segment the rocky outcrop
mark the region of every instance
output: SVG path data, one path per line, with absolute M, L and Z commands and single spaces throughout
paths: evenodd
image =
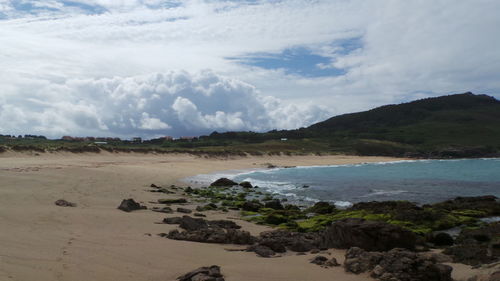
M 241 185 L 241 187 L 249 189 L 249 188 L 253 188 L 252 184 L 251 183 L 247 181 L 244 181 L 239 184 L 240 187 Z
M 313 249 L 318 248 L 320 242 L 320 238 L 319 234 L 315 233 L 305 233 L 293 232 L 285 230 L 275 230 L 271 231 L 262 232 L 259 237 L 258 244 L 270 247 L 272 249 L 276 252 L 285 252 L 286 249 L 297 252 L 307 252 Z
M 209 227 L 207 228 L 202 228 L 197 230 L 189 231 L 184 231 L 172 230 L 167 234 L 167 238 L 176 240 L 180 240 L 198 242 L 209 243 L 232 244 L 236 244 L 247 245 L 255 243 L 255 237 L 251 236 L 249 232 L 240 230 L 230 229 L 226 229 L 218 227 Z
M 335 206 L 327 202 L 317 202 L 311 207 L 306 211 L 318 214 L 328 214 L 333 212 L 336 210 Z
M 277 210 L 283 210 L 284 208 L 279 199 L 274 199 L 265 203 L 265 208 L 269 208 Z
M 340 266 L 340 265 L 334 257 L 333 257 L 330 259 L 324 256 L 319 255 L 315 257 L 310 261 L 310 262 L 314 264 L 321 265 L 319 266 L 325 267 Z
M 210 243 L 237 244 L 253 244 L 257 240 L 246 231 L 239 230 L 240 226 L 231 221 L 223 220 L 218 220 L 208 221 L 202 218 L 193 218 L 189 216 L 182 216 L 184 217 L 168 218 L 164 219 L 164 222 L 170 224 L 178 224 L 184 231 L 174 230 L 170 231 L 166 236 L 171 239 Z
M 210 184 L 210 186 L 221 187 L 229 187 L 238 185 L 239 184 L 227 178 L 220 178 Z
M 177 212 L 184 213 L 188 213 L 186 214 L 192 213 L 192 210 L 186 208 L 182 208 L 180 207 L 176 209 Z
M 147 209 L 147 207 L 145 206 L 143 206 L 136 202 L 132 199 L 124 199 L 118 207 L 120 210 L 127 212 L 135 211 L 136 210 Z
M 417 239 L 415 234 L 398 226 L 392 225 L 384 222 L 374 221 L 370 221 L 362 219 L 351 218 L 338 221 L 334 223 L 323 232 L 322 237 L 322 241 L 321 246 L 327 248 L 341 248 L 346 249 L 352 247 L 358 247 L 370 251 L 386 251 L 395 248 L 399 248 L 414 249 Z
M 77 205 L 78 204 L 67 201 L 63 199 L 60 199 L 54 202 L 54 204 L 58 206 L 65 207 L 76 207 Z
M 248 211 L 255 212 L 259 211 L 260 207 L 261 208 L 265 206 L 260 203 L 261 202 L 245 201 L 242 205 L 241 207 L 243 211 Z
M 382 281 L 419 281 L 423 280 L 432 281 L 452 281 L 451 276 L 452 267 L 437 263 L 432 259 L 414 252 L 399 248 L 393 249 L 387 252 L 368 252 L 356 247 L 347 250 L 344 267 L 347 272 L 351 272 L 357 274 L 365 272 L 369 272 L 372 277 Z
M 197 269 L 183 275 L 177 278 L 177 280 L 182 281 L 224 281 L 223 275 L 221 273 L 220 267 L 215 265 L 213 265 L 209 267 L 201 267 Z
M 493 216 L 500 215 L 500 203 L 498 200 L 498 198 L 492 195 L 485 195 L 487 196 L 465 197 L 457 197 L 453 199 L 431 205 L 435 208 L 439 208 L 451 211 L 454 210 L 478 210 L 485 211 L 487 215 Z
M 457 238 L 454 246 L 445 249 L 444 253 L 452 256 L 454 261 L 455 262 L 464 263 L 470 265 L 476 265 L 490 263 L 500 261 L 500 222 L 497 222 L 478 229 L 469 229 L 463 230 Z

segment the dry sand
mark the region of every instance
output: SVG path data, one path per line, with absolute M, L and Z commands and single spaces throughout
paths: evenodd
M 0 155 L 0 280 L 38 281 L 61 280 L 118 280 L 122 281 L 163 280 L 174 280 L 178 276 L 201 266 L 220 265 L 227 281 L 281 280 L 285 281 L 352 280 L 373 280 L 365 275 L 346 274 L 341 267 L 325 269 L 308 262 L 314 255 L 299 256 L 290 254 L 279 258 L 259 258 L 254 253 L 225 251 L 236 246 L 176 241 L 159 237 L 155 234 L 175 229 L 173 225 L 157 224 L 168 215 L 147 210 L 126 213 L 116 209 L 122 199 L 133 198 L 150 207 L 155 205 L 147 202 L 167 196 L 145 191 L 151 183 L 166 186 L 179 183 L 179 179 L 198 174 L 233 169 L 259 168 L 271 163 L 278 165 L 318 165 L 389 161 L 395 159 L 383 157 L 320 156 L 294 156 L 252 157 L 229 159 L 208 159 L 185 155 L 121 154 L 73 154 L 69 153 L 25 154 L 7 152 Z M 256 234 L 269 228 L 248 223 L 237 219 L 237 213 L 208 212 L 210 217 L 233 217 L 246 230 Z M 54 201 L 62 198 L 78 204 L 74 209 L 55 206 Z M 330 253 L 342 263 L 344 251 L 331 249 Z

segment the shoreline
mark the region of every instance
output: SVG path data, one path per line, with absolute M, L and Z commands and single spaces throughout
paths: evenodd
M 166 239 L 155 235 L 177 229 L 173 225 L 159 224 L 163 218 L 182 215 L 178 213 L 166 214 L 149 211 L 156 205 L 151 202 L 174 195 L 146 192 L 152 183 L 163 186 L 186 185 L 179 180 L 188 176 L 230 169 L 262 167 L 270 162 L 279 166 L 345 164 L 402 160 L 397 158 L 382 157 L 328 156 L 264 156 L 222 159 L 207 158 L 185 155 L 118 155 L 113 153 L 89 154 L 60 153 L 56 155 L 21 156 L 15 154 L 0 156 L 0 224 L 3 228 L 0 234 L 0 279 L 26 281 L 73 280 L 146 280 L 150 281 L 171 280 L 198 267 L 214 264 L 220 265 L 227 280 L 251 281 L 264 280 L 310 281 L 327 280 L 333 276 L 340 281 L 356 281 L 373 280 L 366 274 L 357 275 L 345 273 L 342 267 L 325 269 L 309 263 L 314 254 L 298 255 L 286 254 L 279 258 L 261 258 L 250 252 L 235 252 L 225 251 L 233 245 L 207 244 Z M 238 212 L 230 210 L 226 213 L 219 211 L 206 211 L 207 219 L 230 219 L 254 235 L 273 228 L 240 220 Z M 122 199 L 133 198 L 145 206 L 149 209 L 127 213 L 116 209 Z M 74 208 L 65 208 L 53 205 L 57 199 L 65 199 L 78 205 Z M 329 249 L 330 255 L 343 262 L 345 250 Z M 198 203 L 192 202 L 179 207 L 194 208 Z M 470 273 L 469 267 L 463 266 L 465 273 Z

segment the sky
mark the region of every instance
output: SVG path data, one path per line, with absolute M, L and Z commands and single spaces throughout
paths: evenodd
M 154 138 L 161 136 L 196 136 L 217 131 L 263 131 L 304 127 L 338 114 L 360 111 L 383 105 L 410 101 L 415 99 L 470 91 L 500 97 L 500 1 L 438 0 L 434 1 L 394 0 L 365 1 L 345 0 L 194 0 L 177 1 L 143 0 L 0 0 L 0 134 L 34 134 L 57 138 L 64 135 L 79 136 L 101 136 Z

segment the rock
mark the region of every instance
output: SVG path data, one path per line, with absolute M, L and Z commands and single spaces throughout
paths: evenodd
M 118 209 L 122 210 L 126 212 L 130 212 L 135 210 L 146 209 L 148 208 L 145 206 L 143 206 L 136 202 L 132 199 L 124 199 L 118 207 Z
M 261 233 L 259 239 L 258 243 L 269 247 L 276 252 L 283 252 L 287 248 L 293 251 L 300 252 L 307 252 L 315 248 L 318 248 L 321 240 L 319 234 L 315 233 L 305 233 L 293 232 L 285 230 L 275 230 L 271 231 L 266 231 Z
M 278 243 L 274 240 L 265 238 L 258 241 L 258 243 L 259 245 L 264 246 L 269 248 L 275 252 L 279 253 L 283 253 L 286 252 L 286 247 L 282 244 L 278 242 Z
M 173 210 L 169 207 L 157 208 L 159 207 L 154 207 L 150 210 L 157 212 L 166 213 L 173 213 Z
M 187 203 L 187 200 L 183 198 L 179 198 L 175 199 L 158 199 L 158 203 L 161 204 L 180 204 Z
M 341 265 L 337 262 L 336 258 L 332 257 L 331 259 L 327 261 L 324 265 L 330 267 L 336 267 Z
M 224 281 L 223 275 L 221 273 L 220 267 L 215 265 L 213 265 L 209 267 L 202 267 L 185 274 L 177 278 L 177 280 L 182 281 Z
M 310 262 L 311 263 L 319 265 L 324 265 L 328 260 L 329 259 L 323 256 L 317 255 L 319 256 L 314 257 Z
M 203 206 L 198 206 L 196 207 L 196 211 L 200 212 L 210 210 L 215 210 L 219 207 L 217 205 L 213 203 L 208 203 L 210 204 L 207 204 Z
M 370 251 L 385 251 L 399 247 L 399 248 L 414 249 L 417 239 L 415 234 L 403 228 L 383 222 L 375 221 L 368 221 L 363 219 L 352 218 L 340 220 L 334 223 L 323 232 L 322 239 L 322 246 L 328 248 L 343 248 L 358 247 Z
M 182 208 L 178 207 L 176 211 L 182 213 L 188 213 L 186 214 L 192 213 L 192 210 L 186 208 Z
M 58 206 L 65 207 L 75 207 L 78 205 L 75 203 L 69 202 L 63 199 L 60 199 L 54 202 L 54 204 Z
M 500 222 L 496 222 L 480 228 L 478 229 L 466 229 L 462 231 L 455 241 L 455 245 L 444 250 L 443 253 L 452 256 L 454 262 L 464 263 L 470 265 L 476 265 L 490 263 L 500 261 Z
M 206 228 L 202 228 L 195 230 L 184 231 L 172 230 L 167 234 L 167 238 L 176 240 L 180 240 L 197 242 L 212 243 L 249 245 L 255 243 L 255 237 L 251 236 L 249 232 L 240 230 L 230 229 L 226 229 L 218 227 L 210 227 Z
M 327 202 L 317 202 L 311 207 L 306 211 L 311 212 L 318 214 L 328 214 L 333 212 L 336 210 L 335 206 L 330 204 Z
M 211 226 L 216 226 L 227 229 L 239 229 L 242 227 L 240 226 L 234 222 L 229 220 L 211 220 L 207 223 Z
M 450 246 L 454 244 L 454 241 L 452 237 L 448 233 L 442 232 L 440 232 L 433 235 L 430 242 L 437 246 Z
M 371 270 L 379 263 L 382 258 L 382 254 L 378 252 L 367 252 L 360 248 L 356 247 L 352 247 L 346 252 L 344 264 L 345 271 L 350 272 L 357 274 L 365 272 Z
M 184 229 L 189 231 L 193 231 L 198 230 L 204 228 L 208 228 L 209 226 L 206 220 L 205 220 L 201 218 L 193 218 L 189 216 L 183 216 L 181 219 L 180 224 L 179 226 Z
M 220 178 L 212 183 L 211 182 L 211 186 L 222 187 L 229 187 L 234 186 L 239 184 L 227 178 Z
M 396 248 L 386 252 L 368 252 L 358 248 L 352 248 L 347 251 L 344 266 L 346 271 L 358 274 L 364 272 L 369 272 L 372 277 L 382 281 L 415 281 L 419 280 L 440 281 L 452 281 L 451 276 L 452 269 L 449 265 L 438 264 L 434 261 L 414 252 L 404 249 Z
M 153 188 L 162 188 L 154 184 L 151 184 L 150 187 Z
M 247 181 L 244 181 L 239 184 L 239 185 L 244 188 L 253 188 L 252 184 L 251 183 Z
M 247 251 L 251 251 L 255 252 L 258 256 L 263 257 L 270 257 L 276 254 L 275 253 L 271 248 L 261 245 L 254 245 L 256 246 L 251 246 L 247 248 Z
M 313 249 L 309 252 L 312 254 L 316 254 L 320 252 L 320 250 L 318 249 Z
M 169 224 L 180 224 L 182 220 L 182 218 L 180 217 L 170 217 L 168 218 L 164 218 L 163 221 L 164 223 Z
M 265 203 L 265 207 L 277 210 L 283 210 L 284 208 L 283 206 L 278 199 L 274 199 Z
M 258 212 L 260 208 L 264 207 L 263 206 L 261 203 L 257 202 L 249 201 L 245 201 L 242 205 L 241 207 L 243 211 L 245 211 Z
M 184 189 L 184 192 L 188 193 L 192 193 L 194 191 L 189 185 L 188 187 Z
M 435 208 L 440 208 L 451 211 L 454 210 L 479 210 L 484 211 L 491 216 L 500 215 L 500 203 L 498 200 L 498 198 L 492 195 L 485 195 L 487 196 L 467 197 L 457 197 L 453 199 L 431 205 Z
M 193 215 L 197 217 L 205 217 L 207 216 L 201 213 L 194 213 Z

